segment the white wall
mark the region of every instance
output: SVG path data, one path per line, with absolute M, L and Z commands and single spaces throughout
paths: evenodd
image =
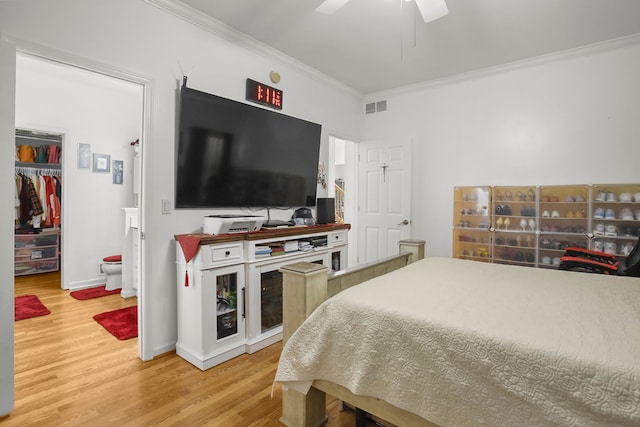
M 245 80 L 249 78 L 267 83 L 269 72 L 276 69 L 283 78 L 278 87 L 284 91 L 284 113 L 318 123 L 323 125 L 321 154 L 325 160 L 329 133 L 358 139 L 361 133 L 361 101 L 355 93 L 307 68 L 276 54 L 255 53 L 211 32 L 181 20 L 140 0 L 61 0 L 54 2 L 43 0 L 26 0 L 18 2 L 0 2 L 0 31 L 14 38 L 37 44 L 146 77 L 152 81 L 151 130 L 144 140 L 144 175 L 147 189 L 143 196 L 147 209 L 141 222 L 146 234 L 145 245 L 146 251 L 145 290 L 149 303 L 143 315 L 151 329 L 145 331 L 152 354 L 159 354 L 174 347 L 176 339 L 176 284 L 174 235 L 196 231 L 201 225 L 201 217 L 212 212 L 200 210 L 175 211 L 168 215 L 161 215 L 161 199 L 174 200 L 175 113 L 177 90 L 181 77 L 180 68 L 190 73 L 189 86 L 197 89 L 240 101 L 244 100 Z
M 413 146 L 413 237 L 427 240 L 427 255 L 452 256 L 453 192 L 454 186 L 477 185 L 529 185 L 627 183 L 640 183 L 638 168 L 640 150 L 640 37 L 605 46 L 557 56 L 494 71 L 406 89 L 396 94 L 374 94 L 371 99 L 388 99 L 388 112 L 368 115 L 365 119 L 366 139 L 410 138 Z
M 129 143 L 140 137 L 142 114 L 142 86 L 23 55 L 19 55 L 17 62 L 16 93 L 16 126 L 24 128 L 64 133 L 63 152 L 63 278 L 65 288 L 74 289 L 105 283 L 105 275 L 99 275 L 99 264 L 103 257 L 121 253 L 124 242 L 124 217 L 123 208 L 133 206 L 133 164 L 134 150 Z M 89 143 L 93 153 L 110 155 L 112 160 L 122 160 L 124 164 L 123 184 L 113 184 L 112 163 L 110 173 L 99 173 L 77 167 L 77 143 Z

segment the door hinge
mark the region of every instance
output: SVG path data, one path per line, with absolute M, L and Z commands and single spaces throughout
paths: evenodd
M 141 232 L 140 234 L 140 238 L 141 240 L 145 240 L 145 232 Z

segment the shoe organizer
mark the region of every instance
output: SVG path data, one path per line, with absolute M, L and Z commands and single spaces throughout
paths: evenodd
M 457 258 L 548 268 L 557 268 L 566 247 L 573 246 L 593 249 L 620 257 L 626 257 L 640 238 L 640 184 L 599 184 L 592 185 L 524 186 L 498 186 L 458 187 L 454 188 L 453 256 Z
M 619 184 L 615 185 L 594 185 L 592 189 L 592 198 L 591 233 L 593 237 L 590 248 L 613 255 L 624 257 L 628 255 L 640 236 L 640 184 Z
M 456 257 L 488 262 L 491 258 L 490 211 L 490 198 L 491 192 L 488 186 L 482 187 L 456 187 L 454 191 L 454 253 Z

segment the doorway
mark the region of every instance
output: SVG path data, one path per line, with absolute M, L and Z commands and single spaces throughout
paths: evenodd
M 336 221 L 340 220 L 344 223 L 350 224 L 352 236 L 357 236 L 357 198 L 358 194 L 357 175 L 357 143 L 351 140 L 330 136 L 329 138 L 330 144 L 329 157 L 331 166 L 328 172 L 328 180 L 330 184 L 328 187 L 328 197 L 335 197 L 336 215 Z M 357 264 L 357 239 L 350 239 L 347 251 L 347 264 L 350 268 Z
M 101 269 L 101 259 L 107 256 L 122 253 L 125 235 L 125 207 L 138 209 L 138 230 L 142 231 L 142 200 L 143 144 L 145 129 L 148 125 L 148 81 L 132 79 L 130 75 L 121 75 L 99 64 L 87 64 L 80 60 L 73 63 L 56 58 L 52 55 L 33 54 L 19 49 L 16 55 L 16 126 L 57 132 L 65 135 L 62 158 L 63 178 L 61 268 L 60 288 L 70 290 L 88 288 L 104 283 L 105 277 Z M 144 307 L 143 270 L 140 264 L 136 269 L 138 288 L 138 355 L 143 359 L 144 335 L 142 317 Z M 79 163 L 80 144 L 89 145 L 92 154 L 107 160 L 96 170 L 92 157 L 88 169 Z M 141 265 L 143 248 L 139 233 L 135 233 L 138 241 L 133 244 L 137 252 L 134 257 Z M 123 174 L 118 176 L 114 172 L 122 164 Z M 122 116 L 133 117 L 123 126 Z

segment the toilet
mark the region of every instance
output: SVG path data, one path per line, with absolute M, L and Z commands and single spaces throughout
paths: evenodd
M 114 255 L 103 258 L 102 271 L 106 274 L 107 278 L 105 288 L 106 291 L 114 290 L 122 288 L 122 255 Z

